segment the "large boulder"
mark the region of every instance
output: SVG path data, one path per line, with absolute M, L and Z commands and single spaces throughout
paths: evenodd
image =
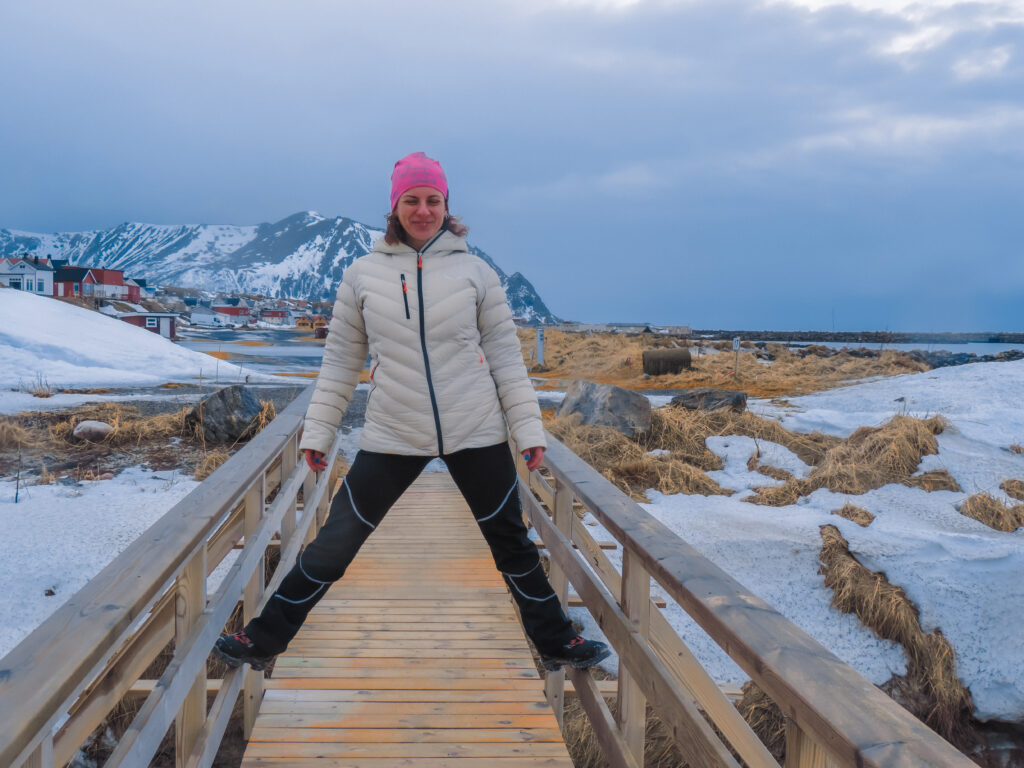
M 186 417 L 186 423 L 202 435 L 206 443 L 230 443 L 251 437 L 257 423 L 257 418 L 261 410 L 261 403 L 252 391 L 243 385 L 233 385 L 221 389 L 208 396 L 197 404 Z
M 688 390 L 672 398 L 670 405 L 681 407 L 691 410 L 713 410 L 729 408 L 737 412 L 743 412 L 746 408 L 747 397 L 746 393 L 723 389 L 703 387 Z
M 577 413 L 581 416 L 583 424 L 609 426 L 629 436 L 648 431 L 651 426 L 651 408 L 649 400 L 643 396 L 619 387 L 601 384 L 576 378 L 571 384 L 556 413 L 559 417 Z

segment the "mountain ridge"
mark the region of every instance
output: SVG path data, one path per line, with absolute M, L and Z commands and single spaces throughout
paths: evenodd
M 275 222 L 255 225 L 159 224 L 124 222 L 106 230 L 44 234 L 0 228 L 0 257 L 23 256 L 47 256 L 79 264 L 123 270 L 128 277 L 142 277 L 154 285 L 174 285 L 233 293 L 254 293 L 276 298 L 307 299 L 332 301 L 345 269 L 358 258 L 368 253 L 383 230 L 345 217 L 327 217 L 313 211 L 298 212 Z M 490 265 L 498 274 L 515 317 L 527 323 L 559 323 L 527 278 L 518 272 L 508 275 L 482 250 L 472 245 L 469 250 Z

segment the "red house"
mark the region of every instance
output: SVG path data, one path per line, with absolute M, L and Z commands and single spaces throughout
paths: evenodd
M 176 314 L 164 312 L 129 312 L 117 314 L 119 318 L 130 324 L 146 329 L 172 340 L 176 337 Z
M 87 267 L 77 267 L 63 266 L 55 270 L 53 296 L 58 297 L 92 297 L 95 288 L 96 280 L 91 269 Z

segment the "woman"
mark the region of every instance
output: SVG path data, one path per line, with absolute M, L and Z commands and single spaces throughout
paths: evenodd
M 524 366 L 512 316 L 496 272 L 466 249 L 466 228 L 448 213 L 448 183 L 439 163 L 417 152 L 395 163 L 387 231 L 370 252 L 344 271 L 316 386 L 307 414 L 300 446 L 311 469 L 320 471 L 369 353 L 371 382 L 359 452 L 332 503 L 327 523 L 300 556 L 262 612 L 241 632 L 220 637 L 214 649 L 233 668 L 245 662 L 260 670 L 288 645 L 317 601 L 344 572 L 364 541 L 432 458 L 440 456 L 467 501 L 520 610 L 524 625 L 548 669 L 591 666 L 611 653 L 605 644 L 578 637 L 544 574 L 537 551 L 523 524 L 515 469 L 507 439 L 509 431 L 524 451 L 531 472 L 541 465 L 546 445 L 538 403 Z

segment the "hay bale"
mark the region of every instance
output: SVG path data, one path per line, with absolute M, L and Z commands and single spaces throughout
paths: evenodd
M 966 498 L 958 507 L 958 511 L 963 515 L 978 521 L 998 531 L 1013 533 L 1024 524 L 1024 505 L 1015 505 L 1009 508 L 1000 500 L 986 493 L 977 493 Z
M 652 376 L 668 374 L 677 374 L 692 367 L 691 355 L 688 347 L 661 349 L 652 349 L 644 350 L 642 354 L 642 367 L 644 373 Z
M 831 511 L 831 514 L 838 515 L 854 522 L 863 527 L 867 527 L 876 518 L 873 514 L 867 510 L 856 506 L 850 503 L 846 503 L 839 509 Z

